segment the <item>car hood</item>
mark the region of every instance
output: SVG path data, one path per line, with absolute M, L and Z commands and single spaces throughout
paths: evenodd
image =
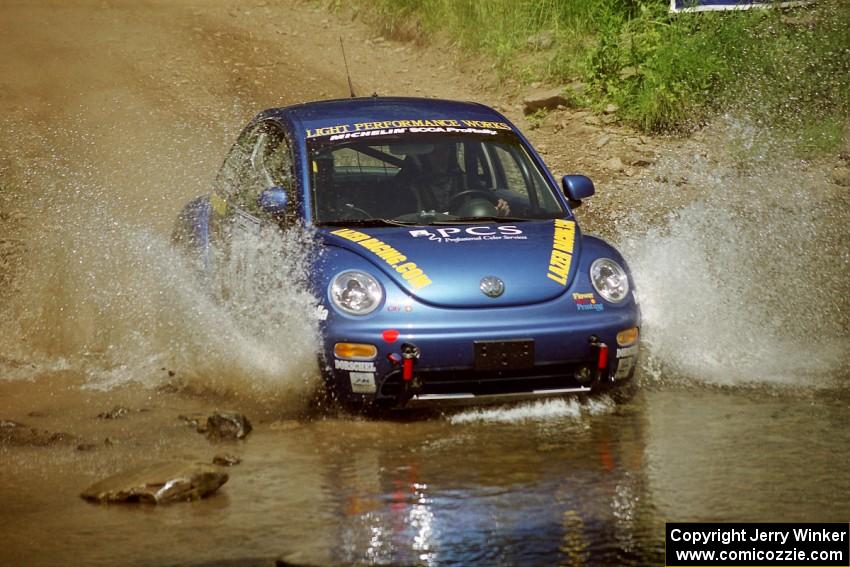
M 416 227 L 346 228 L 324 228 L 319 230 L 326 245 L 344 248 L 366 259 L 403 289 L 421 301 L 437 306 L 452 307 L 486 307 L 530 304 L 550 300 L 564 293 L 571 283 L 578 265 L 581 239 L 578 227 L 573 220 L 557 219 L 525 222 Z M 502 282 L 502 293 L 498 294 L 500 282 L 484 278 L 496 278 Z M 484 294 L 489 282 L 491 295 Z

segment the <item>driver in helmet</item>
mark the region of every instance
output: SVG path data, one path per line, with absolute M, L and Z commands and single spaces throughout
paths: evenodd
M 455 206 L 464 202 L 452 203 L 452 197 L 475 188 L 464 188 L 465 175 L 458 165 L 456 157 L 456 145 L 452 143 L 437 143 L 431 152 L 422 156 L 422 174 L 412 182 L 419 193 L 423 209 L 444 212 L 448 212 L 450 205 Z M 495 209 L 495 216 L 506 216 L 510 214 L 510 208 L 508 202 L 500 198 L 492 203 L 486 203 Z M 474 208 L 475 213 L 470 209 L 470 214 L 462 214 L 459 216 L 488 216 L 480 212 L 481 206 Z M 475 195 L 470 195 L 469 201 L 475 200 Z M 480 196 L 478 201 L 485 201 Z M 486 205 L 484 202 L 478 205 Z

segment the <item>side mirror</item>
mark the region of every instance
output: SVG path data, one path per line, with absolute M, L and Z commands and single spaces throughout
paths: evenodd
M 595 189 L 591 179 L 583 175 L 565 175 L 562 179 L 563 190 L 572 207 L 576 207 L 580 205 L 582 200 L 595 194 Z
M 284 212 L 288 203 L 288 199 L 286 189 L 280 186 L 273 186 L 263 191 L 260 195 L 257 200 L 258 205 L 261 211 L 270 214 L 279 214 Z

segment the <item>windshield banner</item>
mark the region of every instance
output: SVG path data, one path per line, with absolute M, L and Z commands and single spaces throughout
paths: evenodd
M 414 133 L 433 132 L 472 133 L 496 133 L 491 130 L 511 131 L 511 127 L 507 123 L 492 121 L 444 119 L 410 119 L 402 120 L 373 121 L 347 124 L 340 124 L 306 130 L 306 138 L 330 136 L 332 140 L 354 138 L 376 135 L 398 134 L 408 132 Z

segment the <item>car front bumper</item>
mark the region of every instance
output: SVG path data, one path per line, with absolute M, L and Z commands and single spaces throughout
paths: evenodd
M 483 404 L 561 396 L 608 389 L 630 380 L 635 372 L 638 343 L 624 346 L 617 345 L 617 333 L 640 324 L 639 310 L 634 305 L 593 314 L 575 313 L 554 316 L 551 307 L 471 311 L 447 310 L 443 317 L 410 317 L 408 321 L 382 316 L 366 321 L 347 318 L 330 321 L 325 330 L 325 378 L 332 391 L 343 401 L 401 407 Z M 340 342 L 376 345 L 377 356 L 370 360 L 344 360 L 334 356 L 334 345 Z M 480 349 L 475 346 L 484 342 L 497 345 L 495 354 L 505 356 L 504 364 L 482 364 Z M 405 380 L 404 345 L 413 345 L 418 353 Z M 518 342 L 531 346 L 531 352 L 517 357 L 510 355 L 510 347 L 497 346 Z M 602 364 L 600 352 L 607 350 Z

